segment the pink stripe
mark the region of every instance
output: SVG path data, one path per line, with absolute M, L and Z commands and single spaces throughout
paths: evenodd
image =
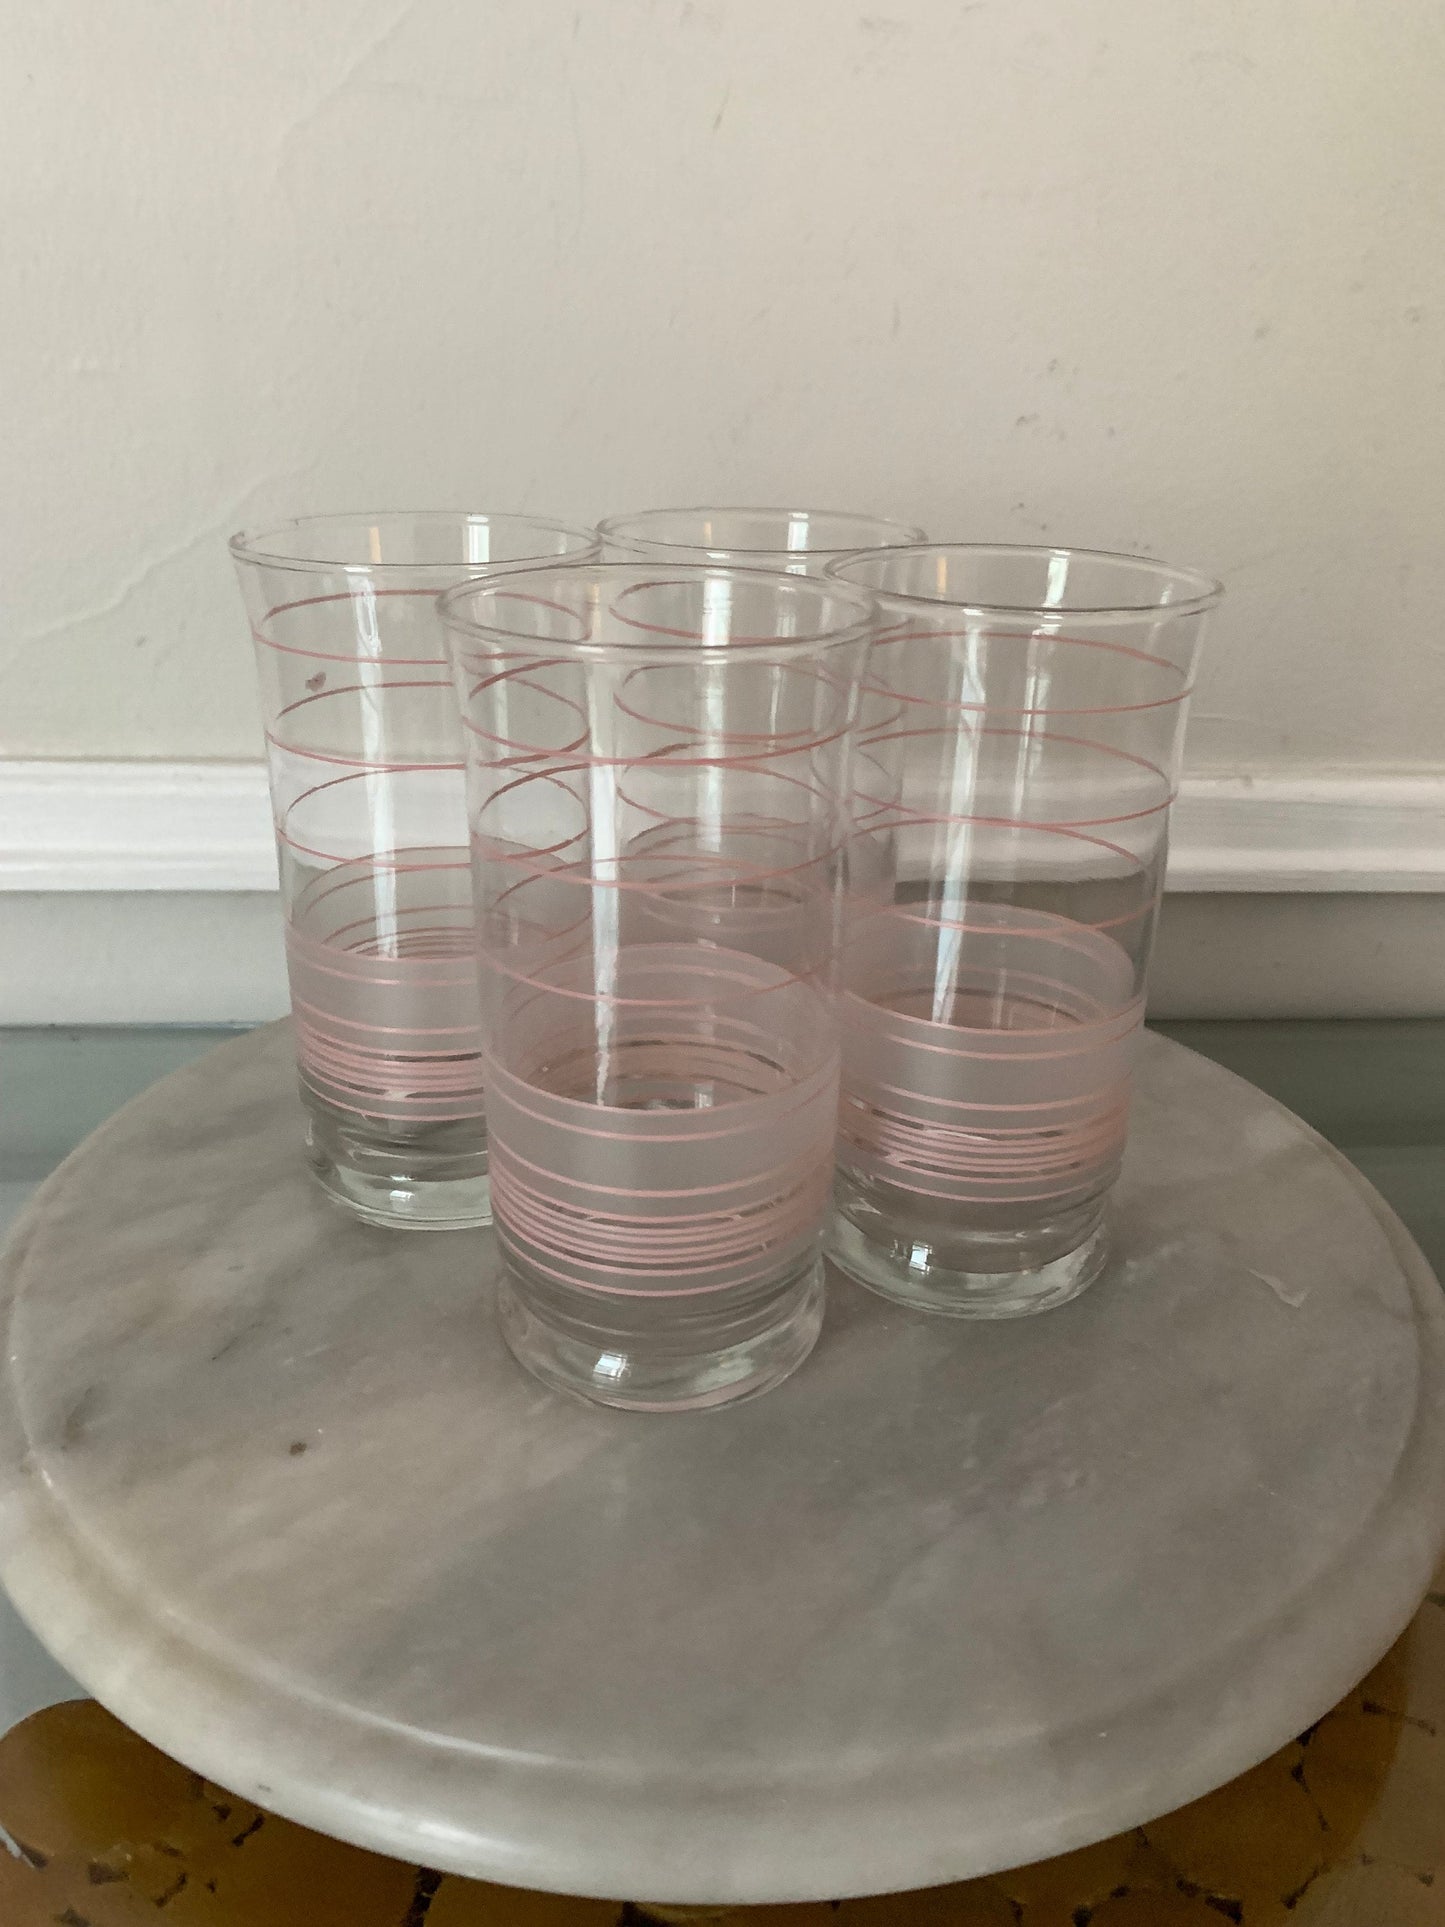
M 297 1057 L 305 1080 L 330 1104 L 368 1118 L 410 1123 L 479 1120 L 483 1109 L 476 960 L 460 931 L 353 920 L 345 926 L 346 948 L 308 934 L 292 924 L 287 933 Z M 453 969 L 437 969 L 449 958 L 434 955 L 439 938 L 458 950 Z M 360 946 L 369 943 L 399 954 L 371 957 Z M 418 914 L 431 914 L 445 906 L 418 905 Z M 318 893 L 322 902 L 341 886 Z
M 257 645 L 279 654 L 323 661 L 335 661 L 379 666 L 411 668 L 430 666 L 447 668 L 447 657 L 390 657 L 370 655 L 355 647 L 336 653 L 279 642 L 253 624 L 252 633 Z M 353 590 L 304 598 L 273 606 L 261 620 L 266 623 L 300 610 L 333 604 L 344 605 L 398 597 L 422 598 L 434 602 L 441 589 L 437 586 L 422 588 L 378 588 L 367 577 L 359 576 L 358 583 L 361 593 Z M 441 587 L 447 586 L 456 576 L 444 566 L 438 573 L 447 577 Z

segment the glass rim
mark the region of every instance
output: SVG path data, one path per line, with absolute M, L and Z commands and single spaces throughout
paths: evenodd
M 823 570 L 824 578 L 866 586 L 881 601 L 905 603 L 918 608 L 955 609 L 990 616 L 1060 616 L 1090 618 L 1131 618 L 1199 614 L 1215 606 L 1225 594 L 1223 582 L 1202 571 L 1127 552 L 1054 544 L 1023 544 L 927 541 L 915 544 L 856 549 L 835 557 Z M 1044 604 L 1030 601 L 994 602 L 962 596 L 928 596 L 864 581 L 845 573 L 847 566 L 866 557 L 897 558 L 930 555 L 1015 558 L 1067 558 L 1126 565 L 1152 577 L 1190 586 L 1192 593 L 1175 601 L 1158 601 Z
M 569 553 L 584 561 L 596 550 L 598 535 L 584 526 L 522 511 L 468 509 L 371 509 L 311 513 L 236 532 L 228 539 L 228 549 L 235 562 L 312 574 L 339 573 L 367 574 L 434 573 L 437 569 L 527 567 L 535 563 L 564 562 Z M 573 539 L 579 546 L 562 554 L 525 556 L 492 564 L 463 560 L 367 561 L 345 560 L 338 556 L 299 555 L 268 546 L 286 535 L 326 529 L 349 530 L 400 522 L 419 523 L 430 527 L 495 525 L 524 526 Z
M 927 541 L 924 529 L 889 517 L 852 510 L 764 504 L 725 504 L 717 503 L 654 508 L 609 515 L 595 524 L 599 538 L 621 542 L 629 540 L 647 541 L 659 549 L 675 549 L 680 553 L 708 550 L 739 556 L 823 555 L 836 556 L 866 551 L 857 544 L 811 546 L 795 549 L 723 542 L 672 541 L 640 531 L 637 526 L 668 517 L 704 516 L 776 516 L 780 518 L 833 518 L 897 532 L 903 540 L 896 544 L 865 545 L 888 548 L 917 545 Z
M 596 660 L 641 656 L 696 662 L 701 649 L 716 657 L 727 654 L 788 659 L 871 638 L 876 625 L 876 597 L 861 585 L 782 570 L 734 566 L 718 562 L 666 562 L 642 560 L 586 560 L 514 567 L 453 585 L 437 598 L 438 614 L 447 633 L 474 642 L 498 641 L 540 656 Z M 640 629 L 638 640 L 549 637 L 461 613 L 466 602 L 481 597 L 525 593 L 529 582 L 536 587 L 559 578 L 574 580 L 580 577 L 639 588 L 716 580 L 771 584 L 792 599 L 842 600 L 852 617 L 801 636 L 727 636 L 719 645 L 710 645 L 703 634 L 656 628 Z

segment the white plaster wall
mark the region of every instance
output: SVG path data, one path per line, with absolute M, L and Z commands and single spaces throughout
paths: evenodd
M 708 496 L 879 506 L 949 533 L 1136 547 L 1215 568 L 1232 583 L 1192 727 L 1195 768 L 1445 764 L 1440 512 L 1445 495 L 1445 10 L 1429 0 L 402 0 L 0 0 L 0 577 L 0 755 L 242 757 L 258 749 L 246 646 L 222 541 L 237 523 L 313 507 L 434 503 L 535 507 L 586 520 L 609 508 Z

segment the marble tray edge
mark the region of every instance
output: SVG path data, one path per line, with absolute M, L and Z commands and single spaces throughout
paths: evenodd
M 218 1687 L 216 1655 L 177 1651 L 162 1627 L 147 1623 L 118 1582 L 113 1595 L 97 1603 L 94 1568 L 78 1578 L 83 1546 L 72 1543 L 67 1521 L 47 1517 L 41 1491 L 11 1478 L 0 1555 L 0 1572 L 15 1594 L 17 1609 L 73 1674 L 136 1731 L 220 1783 L 337 1837 L 413 1860 L 418 1852 L 414 1826 L 387 1827 L 385 1801 L 368 1810 L 351 1793 L 335 1800 L 302 1770 L 284 1785 L 261 1754 L 242 1762 L 234 1745 L 213 1748 L 187 1736 L 177 1745 L 177 1723 L 166 1707 L 197 1709 Z M 726 1879 L 716 1872 L 722 1854 L 706 1854 L 708 1873 L 680 1861 L 666 1880 L 655 1852 L 643 1870 L 626 1853 L 605 1867 L 592 1847 L 567 1862 L 565 1818 L 556 1836 L 485 1857 L 447 1855 L 445 1839 L 435 1841 L 437 1862 L 452 1871 L 577 1894 L 637 1894 L 703 1905 L 809 1900 L 893 1890 L 964 1878 L 1090 1843 L 1185 1803 L 1250 1767 L 1281 1744 L 1277 1719 L 1266 1736 L 1251 1733 L 1244 1720 L 1219 1731 L 1165 1784 L 1151 1774 L 1152 1796 L 1118 1797 L 1104 1810 L 1080 1810 L 1023 1823 L 982 1862 L 946 1849 L 922 1871 L 915 1841 L 897 1863 L 887 1851 L 887 1797 L 882 1801 L 867 1883 L 839 1878 L 827 1883 L 790 1873 L 774 1853 L 734 1864 Z M 1393 1544 L 1400 1578 L 1383 1602 L 1375 1581 L 1366 1586 L 1372 1611 L 1353 1643 L 1339 1651 L 1336 1689 L 1325 1698 L 1317 1681 L 1296 1721 L 1302 1729 L 1369 1670 L 1407 1623 L 1429 1584 L 1445 1538 L 1445 1306 L 1427 1262 L 1391 1209 L 1340 1154 L 1325 1146 L 1381 1225 L 1410 1284 L 1422 1342 L 1422 1400 L 1407 1451 L 1424 1465 L 1442 1499 L 1438 1514 L 1417 1519 L 1408 1565 L 1399 1563 L 1398 1522 L 1387 1509 L 1373 1520 L 1369 1546 Z M 151 1670 L 128 1662 L 116 1671 L 90 1666 L 93 1633 L 108 1633 L 111 1647 L 124 1622 L 127 1653 L 166 1649 L 169 1677 L 164 1701 L 126 1688 Z M 2 1267 L 0 1307 L 4 1312 L 24 1255 L 26 1222 L 61 1167 L 17 1224 Z M 51 1618 L 45 1633 L 37 1623 L 40 1600 L 52 1615 L 57 1592 L 78 1609 L 62 1632 Z M 0 1398 L 0 1423 L 9 1446 L 23 1446 L 9 1398 Z M 255 1701 L 257 1682 L 238 1667 L 228 1687 Z M 917 1789 L 894 1790 L 898 1805 L 917 1815 Z M 1355 1588 L 1372 1561 L 1355 1548 Z M 1309 1599 L 1301 1599 L 1295 1613 L 1311 1618 Z M 969 1795 L 960 1787 L 952 1798 L 961 1807 Z M 245 1047 L 246 1037 L 217 1048 Z M 1331 1588 L 1332 1602 L 1349 1593 Z

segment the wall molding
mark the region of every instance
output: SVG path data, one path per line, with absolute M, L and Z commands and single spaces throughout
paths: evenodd
M 1275 771 L 1246 776 L 1186 776 L 1174 814 L 1167 888 L 1174 891 L 1268 893 L 1445 893 L 1445 769 L 1415 773 Z
M 261 762 L 0 761 L 0 890 L 39 892 L 248 892 L 276 890 L 277 874 L 265 769 Z
M 0 760 L 0 892 L 268 892 L 277 886 L 264 767 L 260 763 L 45 761 Z M 1445 773 L 1444 769 L 1410 774 L 1278 770 L 1250 776 L 1187 776 L 1175 813 L 1168 887 L 1175 892 L 1445 893 Z

